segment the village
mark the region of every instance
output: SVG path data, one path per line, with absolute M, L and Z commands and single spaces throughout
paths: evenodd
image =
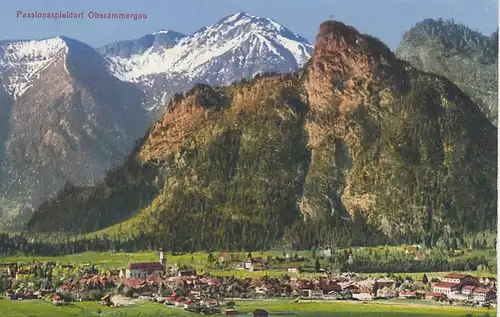
M 0 269 L 0 285 L 4 290 L 5 299 L 16 300 L 42 299 L 55 305 L 65 305 L 72 302 L 85 301 L 98 301 L 103 305 L 113 307 L 127 306 L 138 300 L 152 301 L 156 303 L 203 314 L 220 314 L 233 315 L 237 313 L 236 301 L 251 300 L 289 299 L 291 301 L 391 301 L 432 302 L 437 305 L 448 305 L 496 308 L 496 279 L 492 277 L 476 277 L 466 274 L 452 273 L 439 277 L 423 274 L 421 279 L 389 274 L 384 277 L 373 277 L 351 272 L 329 274 L 319 267 L 315 276 L 303 274 L 301 267 L 291 266 L 284 269 L 281 276 L 238 277 L 232 276 L 216 276 L 203 271 L 198 271 L 188 266 L 168 265 L 165 250 L 159 249 L 157 262 L 145 262 L 129 263 L 126 268 L 101 272 L 94 266 L 83 268 L 76 268 L 70 265 L 57 265 L 53 262 L 33 263 L 29 265 L 21 266 L 16 263 L 3 263 Z M 229 253 L 222 252 L 212 260 L 218 265 L 229 264 L 241 272 L 251 272 L 266 271 L 269 267 L 268 261 L 260 257 L 253 257 L 250 252 L 244 261 L 235 261 Z

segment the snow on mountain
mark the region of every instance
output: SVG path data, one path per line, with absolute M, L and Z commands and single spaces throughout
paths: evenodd
M 133 55 L 142 54 L 148 50 L 152 51 L 161 50 L 175 46 L 182 38 L 187 37 L 183 34 L 170 30 L 160 30 L 154 33 L 146 35 L 138 39 L 115 42 L 100 48 L 98 50 L 103 56 L 114 56 L 124 58 L 129 58 Z
M 240 12 L 221 19 L 218 23 L 201 29 L 189 36 L 179 37 L 179 42 L 172 46 L 150 46 L 142 52 L 128 56 L 116 54 L 104 54 L 110 63 L 110 71 L 121 80 L 135 83 L 142 87 L 148 95 L 151 103 L 150 109 L 155 108 L 155 103 L 162 104 L 174 92 L 188 89 L 198 82 L 202 82 L 217 85 L 225 85 L 237 80 L 251 77 L 258 73 L 269 72 L 288 72 L 293 71 L 305 64 L 312 54 L 313 46 L 308 41 L 271 19 L 254 16 L 244 12 Z M 169 34 L 174 31 L 159 31 L 154 34 Z
M 129 58 L 111 57 L 114 65 L 113 70 L 116 76 L 126 81 L 139 82 L 141 77 L 160 73 L 182 73 L 190 77 L 194 77 L 205 71 L 204 65 L 211 60 L 239 47 L 247 46 L 249 54 L 273 54 L 284 60 L 283 52 L 287 51 L 291 53 L 295 62 L 298 67 L 304 64 L 309 58 L 313 48 L 307 40 L 293 33 L 271 19 L 257 17 L 246 13 L 238 13 L 222 19 L 218 24 L 201 29 L 192 35 L 181 39 L 176 46 L 154 52 L 150 49 L 141 54 L 134 55 Z
M 30 86 L 33 81 L 39 76 L 40 72 L 49 66 L 59 57 L 68 52 L 68 47 L 64 39 L 59 37 L 41 40 L 17 41 L 0 41 L 0 81 L 8 93 L 15 99 L 22 95 Z

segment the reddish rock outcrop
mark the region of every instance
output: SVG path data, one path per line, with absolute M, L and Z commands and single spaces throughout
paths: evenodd
M 332 111 L 337 115 L 348 113 L 367 101 L 373 82 L 381 80 L 391 81 L 391 85 L 401 81 L 402 69 L 401 64 L 390 50 L 381 42 L 371 36 L 360 33 L 354 28 L 337 21 L 326 21 L 320 25 L 316 41 L 315 51 L 309 67 L 309 79 L 308 83 L 309 101 L 313 111 L 321 111 L 325 110 Z

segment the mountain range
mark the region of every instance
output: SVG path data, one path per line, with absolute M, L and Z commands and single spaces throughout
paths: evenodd
M 197 85 L 169 102 L 165 113 L 152 127 L 123 165 L 107 173 L 105 180 L 94 186 L 67 186 L 53 199 L 41 204 L 28 224 L 30 232 L 56 232 L 133 242 L 144 247 L 163 246 L 171 250 L 260 249 L 281 246 L 302 249 L 320 245 L 341 246 L 388 243 L 423 243 L 432 246 L 445 237 L 456 237 L 469 232 L 494 228 L 497 204 L 497 129 L 470 97 L 446 77 L 421 70 L 400 59 L 381 41 L 339 21 L 326 21 L 320 25 L 312 57 L 303 67 L 292 73 L 258 75 L 226 86 Z
M 117 42 L 98 49 L 110 62 L 110 69 L 116 76 L 124 81 L 135 83 L 147 93 L 148 99 L 147 107 L 160 115 L 164 113 L 167 102 L 177 92 L 186 91 L 197 83 L 205 83 L 215 85 L 226 85 L 243 78 L 251 78 L 256 74 L 266 72 L 288 72 L 296 70 L 306 63 L 311 55 L 313 48 L 309 42 L 271 19 L 258 17 L 246 13 L 240 12 L 221 19 L 218 23 L 201 29 L 189 36 L 183 35 L 175 31 L 163 30 L 134 41 Z
M 246 13 L 237 13 L 187 36 L 176 32 L 163 30 L 136 40 L 115 43 L 96 49 L 76 40 L 62 37 L 40 40 L 0 41 L 0 122 L 2 126 L 0 133 L 0 217 L 4 227 L 16 227 L 30 217 L 34 207 L 54 195 L 68 182 L 75 185 L 91 184 L 104 178 L 104 171 L 121 164 L 140 138 L 145 135 L 151 123 L 162 115 L 168 102 L 175 94 L 190 88 L 199 82 L 222 85 L 260 73 L 273 71 L 284 72 L 295 70 L 307 62 L 313 47 L 304 39 L 272 20 L 253 16 Z
M 212 207 L 219 212 L 226 210 L 234 218 L 277 222 L 273 228 L 277 236 L 265 238 L 271 241 L 293 227 L 303 225 L 298 219 L 328 219 L 338 225 L 339 219 L 361 219 L 383 238 L 400 237 L 408 228 L 393 229 L 396 222 L 422 224 L 424 217 L 408 221 L 411 207 L 388 203 L 387 208 L 402 208 L 399 215 L 356 214 L 364 209 L 369 210 L 383 182 L 371 180 L 379 185 L 357 185 L 343 178 L 352 165 L 347 145 L 332 129 L 342 129 L 336 118 L 342 110 L 328 106 L 332 93 L 320 77 L 330 78 L 331 73 L 313 72 L 318 78 L 308 76 L 314 61 L 312 44 L 273 20 L 240 12 L 227 17 L 188 36 L 172 30 L 162 30 L 134 40 L 117 42 L 95 49 L 79 41 L 62 36 L 43 40 L 0 41 L 0 220 L 5 228 L 20 229 L 29 219 L 29 228 L 36 231 L 69 230 L 81 224 L 81 231 L 90 232 L 124 221 L 126 227 L 135 220 L 128 220 L 134 214 L 162 232 L 173 229 L 158 228 L 158 223 L 141 210 L 146 209 L 157 215 L 173 202 L 164 193 L 177 193 L 180 201 L 199 198 L 206 204 L 205 194 L 231 196 L 228 177 L 234 173 L 219 166 L 219 159 L 228 164 L 245 159 L 245 153 L 257 162 L 258 156 L 277 171 L 292 167 L 301 173 L 285 172 L 291 185 L 263 185 L 254 192 L 248 191 L 239 206 L 213 198 Z M 331 32 L 319 32 L 327 38 L 335 35 L 341 46 L 356 51 L 364 43 L 371 46 L 359 55 L 346 53 L 379 66 L 383 64 L 369 60 L 378 49 L 384 52 L 383 62 L 390 64 L 391 80 L 371 79 L 378 71 L 368 70 L 346 80 L 333 75 L 335 100 L 364 118 L 355 138 L 367 139 L 358 132 L 380 134 L 388 119 L 371 121 L 359 113 L 367 110 L 358 103 L 381 104 L 375 100 L 387 97 L 384 93 L 373 91 L 372 83 L 388 89 L 389 98 L 403 98 L 407 104 L 404 85 L 418 69 L 446 76 L 457 84 L 467 95 L 456 92 L 446 80 L 445 91 L 453 91 L 452 104 L 478 105 L 490 120 L 496 124 L 496 75 L 497 51 L 491 49 L 498 37 L 486 37 L 450 22 L 427 20 L 418 24 L 407 33 L 396 53 L 399 58 L 410 62 L 412 66 L 397 59 L 383 44 L 342 24 L 325 24 Z M 196 186 L 208 186 L 201 198 L 191 193 L 179 193 L 171 185 L 187 177 L 203 178 L 202 168 L 215 179 L 229 173 L 215 183 L 205 176 L 205 182 Z M 278 119 L 271 113 L 252 112 L 234 105 L 270 102 L 274 107 L 276 101 L 285 102 Z M 207 144 L 222 145 L 221 153 L 205 149 L 207 157 L 185 156 L 188 141 L 198 144 L 202 140 Z M 270 140 L 255 129 L 266 126 L 269 120 L 292 124 L 290 135 L 268 131 L 276 139 Z M 341 60 L 334 67 L 367 67 L 325 48 L 325 56 Z M 405 141 L 416 156 L 416 139 L 423 128 L 418 124 L 401 133 L 417 133 Z M 241 188 L 271 177 L 267 169 L 259 180 L 244 174 L 235 186 Z M 285 200 L 287 213 L 268 201 L 251 200 L 252 195 Z M 354 199 L 356 205 L 363 201 L 365 208 L 348 208 L 350 193 L 356 189 L 366 193 Z M 486 133 L 489 141 L 491 130 L 478 113 L 473 113 L 481 133 Z M 442 87 L 427 87 L 417 80 L 415 85 L 434 96 L 442 94 Z M 492 203 L 487 188 L 485 207 L 474 214 L 481 218 L 488 214 Z M 281 165 L 273 165 L 263 148 L 272 153 L 283 153 Z M 332 64 L 324 55 L 315 66 L 317 70 Z M 175 161 L 167 163 L 156 152 L 170 153 Z M 279 141 L 289 137 L 290 148 L 281 151 Z M 329 96 L 322 106 L 312 106 L 321 95 Z M 315 165 L 318 155 L 336 158 Z M 448 219 L 449 212 L 441 207 L 438 219 Z M 467 217 L 456 211 L 455 222 L 461 224 Z M 261 136 L 263 144 L 250 142 L 254 133 Z M 463 166 L 489 166 L 475 161 L 466 161 Z M 226 117 L 237 108 L 243 117 L 248 116 L 248 123 L 238 115 Z M 242 229 L 242 223 L 229 221 L 233 230 Z M 461 72 L 464 62 L 477 72 Z M 268 215 L 263 206 L 279 211 L 278 215 Z M 352 45 L 350 36 L 368 40 Z M 299 71 L 290 77 L 269 74 Z M 469 127 L 456 127 L 450 123 L 453 128 L 470 134 Z M 259 212 L 258 216 L 244 211 L 250 206 Z M 263 188 L 281 196 L 267 197 Z M 182 164 L 196 169 L 188 175 Z M 249 173 L 259 166 L 246 163 Z M 278 88 L 273 90 L 267 84 L 274 81 Z M 353 169 L 383 168 L 377 165 Z M 223 216 L 209 221 L 228 221 Z M 251 231 L 259 235 L 263 233 L 252 226 Z M 319 145 L 320 150 L 312 151 L 312 144 Z M 323 137 L 334 143 L 332 150 Z M 285 155 L 298 156 L 290 162 Z M 446 183 L 447 191 L 457 185 Z M 211 156 L 215 163 L 202 161 Z M 228 88 L 212 88 L 199 83 Z M 386 111 L 377 109 L 375 117 Z M 433 141 L 448 146 L 442 139 Z M 311 80 L 319 85 L 306 86 Z M 376 137 L 369 142 L 383 142 Z M 404 159 L 401 164 L 414 164 Z M 331 171 L 320 170 L 330 165 Z M 226 124 L 234 125 L 228 132 Z M 421 117 L 430 116 L 425 110 Z M 209 134 L 206 129 L 217 129 Z M 187 211 L 179 207 L 182 215 Z

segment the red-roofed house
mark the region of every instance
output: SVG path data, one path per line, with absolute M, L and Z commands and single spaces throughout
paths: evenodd
M 156 274 L 151 274 L 147 277 L 146 281 L 150 284 L 160 285 L 161 284 L 164 282 L 162 278 Z
M 471 295 L 473 291 L 477 286 L 473 285 L 465 285 L 462 289 L 462 294 L 467 295 Z
M 432 285 L 432 291 L 435 293 L 451 294 L 453 292 L 457 291 L 458 289 L 459 284 L 457 283 L 443 282 L 439 282 Z
M 475 281 L 475 280 L 472 276 L 468 275 L 461 274 L 455 273 L 451 273 L 446 276 L 442 278 L 441 277 L 441 282 L 453 283 L 458 284 L 470 281 Z
M 64 304 L 64 301 L 60 296 L 56 295 L 54 296 L 52 296 L 52 303 L 57 306 Z
M 123 281 L 123 285 L 128 287 L 131 288 L 137 289 L 142 287 L 146 283 L 145 280 L 141 280 L 135 279 L 130 278 Z
M 473 295 L 474 301 L 479 302 L 483 302 L 491 300 L 493 300 L 496 298 L 496 294 L 493 290 L 479 287 L 477 287 L 472 291 Z
M 232 258 L 230 254 L 226 252 L 221 252 L 219 255 L 219 262 L 231 262 Z
M 399 293 L 399 297 L 404 298 L 417 298 L 418 296 L 416 292 L 414 291 L 404 290 Z

